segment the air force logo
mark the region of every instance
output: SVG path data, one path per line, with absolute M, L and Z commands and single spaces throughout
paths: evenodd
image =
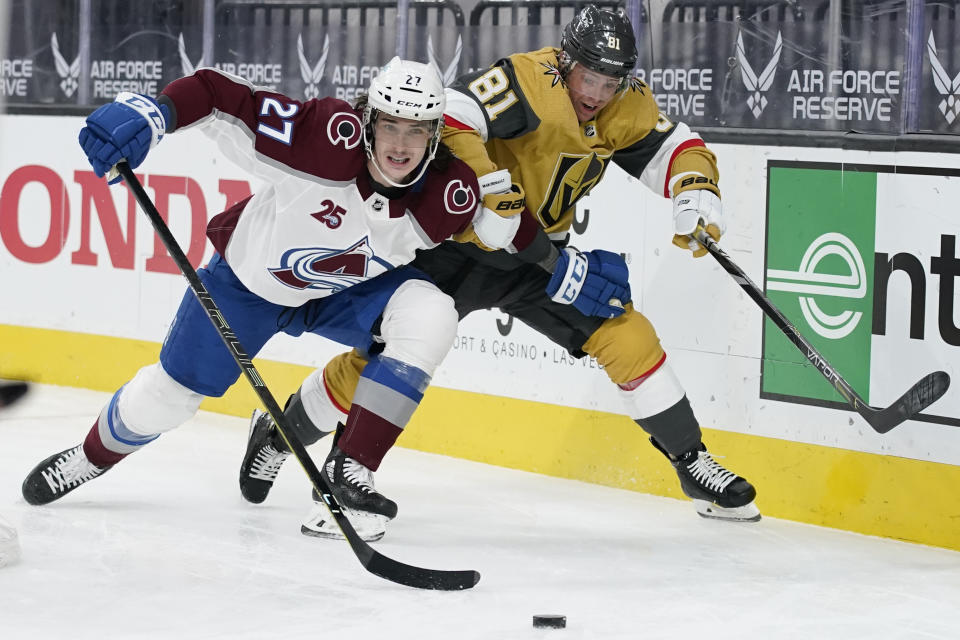
M 393 266 L 376 257 L 368 241 L 368 237 L 364 238 L 345 250 L 315 247 L 300 248 L 288 250 L 281 258 L 279 267 L 269 269 L 270 273 L 280 282 L 287 286 L 298 290 L 313 289 L 324 291 L 332 294 L 359 283 L 368 278 L 370 262 L 378 263 L 388 270 Z
M 435 51 L 432 39 L 432 35 L 428 34 L 427 47 L 427 52 L 430 63 L 441 74 L 444 86 L 449 86 L 456 79 L 458 67 L 462 52 L 462 40 L 460 35 L 458 35 L 454 55 L 452 60 L 445 70 L 441 70 Z
M 938 107 L 948 124 L 952 124 L 960 111 L 960 74 L 952 78 L 938 59 L 933 32 L 931 29 L 927 45 L 928 54 L 935 87 L 943 98 L 940 102 Z
M 767 99 L 763 94 L 771 87 L 779 61 L 782 49 L 782 34 L 778 32 L 771 59 L 758 77 L 746 57 L 742 31 L 738 34 L 736 52 L 743 82 L 747 90 L 753 93 L 747 98 L 747 104 L 755 118 L 759 117 L 768 103 Z
M 81 61 L 79 53 L 72 63 L 68 64 L 60 51 L 56 33 L 53 33 L 51 39 L 51 50 L 54 58 L 56 70 L 61 80 L 59 85 L 62 91 L 67 98 L 71 97 L 77 89 L 79 85 L 80 67 Z
M 305 55 L 302 34 L 298 35 L 297 49 L 300 65 L 301 76 L 305 84 L 305 96 L 308 100 L 319 96 L 319 85 L 323 76 L 330 46 L 329 35 L 325 35 L 321 56 L 316 65 L 311 66 Z
M 205 58 L 201 57 L 196 64 L 191 62 L 187 53 L 185 44 L 182 32 L 178 35 L 178 49 L 181 65 L 181 74 L 184 76 L 192 75 L 198 68 L 205 66 Z

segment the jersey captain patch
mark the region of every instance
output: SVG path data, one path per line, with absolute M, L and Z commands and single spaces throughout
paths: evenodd
M 288 250 L 282 255 L 279 267 L 269 269 L 270 273 L 283 284 L 294 289 L 319 289 L 334 293 L 367 279 L 369 261 L 382 262 L 374 256 L 373 251 L 369 245 L 368 238 L 364 238 L 345 250 L 315 247 L 297 248 Z

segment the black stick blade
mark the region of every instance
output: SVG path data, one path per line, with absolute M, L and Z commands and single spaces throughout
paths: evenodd
M 879 410 L 861 406 L 857 407 L 859 414 L 879 433 L 886 433 L 922 411 L 945 394 L 950 384 L 950 377 L 945 371 L 938 371 L 927 375 L 919 381 L 905 393 L 894 403 L 885 409 Z
M 25 395 L 29 388 L 26 382 L 18 381 L 9 383 L 0 383 L 0 407 L 4 407 L 12 405 Z
M 407 586 L 422 589 L 448 591 L 465 590 L 473 587 L 480 581 L 480 573 L 474 570 L 451 571 L 427 569 L 404 564 L 375 552 L 364 564 L 367 570 L 375 575 L 396 583 Z

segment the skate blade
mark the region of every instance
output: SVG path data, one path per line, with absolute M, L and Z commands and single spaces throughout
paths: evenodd
M 740 507 L 724 508 L 705 500 L 694 499 L 693 502 L 698 514 L 702 517 L 710 519 L 747 522 L 755 522 L 761 520 L 761 515 L 759 510 L 753 502 Z
M 307 536 L 330 539 L 345 539 L 337 523 L 332 519 L 326 505 L 316 503 L 307 518 L 302 522 L 301 533 Z M 374 542 L 383 538 L 388 520 L 386 516 L 353 510 L 348 508 L 342 508 L 344 513 L 362 540 L 366 542 Z

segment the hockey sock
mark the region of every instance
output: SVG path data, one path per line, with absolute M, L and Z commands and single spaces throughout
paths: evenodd
M 135 432 L 128 427 L 120 416 L 119 407 L 119 399 L 125 388 L 121 388 L 113 396 L 108 404 L 104 408 L 85 439 L 83 447 L 85 454 L 90 462 L 99 467 L 111 466 L 126 456 L 159 437 L 159 434 L 144 435 Z
M 422 399 L 424 391 L 429 384 L 430 376 L 419 368 L 389 357 L 380 356 L 372 360 L 363 370 L 343 433 L 338 442 L 339 449 L 371 470 L 376 471 L 385 454 L 393 445 Z
M 643 375 L 629 382 L 619 384 L 620 394 L 624 401 L 630 417 L 659 443 L 664 450 L 676 458 L 700 445 L 701 441 L 701 431 L 682 386 L 664 355 L 654 368 Z
M 301 393 L 302 388 L 290 396 L 284 410 L 284 414 L 288 420 L 288 423 L 294 432 L 298 440 L 305 446 L 312 445 L 330 432 L 329 430 L 324 430 L 310 419 L 305 408 Z M 290 450 L 283 439 L 278 435 L 272 439 L 277 450 L 289 452 Z
M 106 448 L 101 439 L 98 432 L 98 426 L 95 422 L 93 426 L 89 431 L 83 443 L 83 450 L 84 454 L 91 463 L 98 467 L 104 468 L 114 465 L 128 455 L 114 452 Z
M 685 394 L 678 402 L 660 413 L 644 418 L 635 419 L 636 423 L 655 439 L 665 451 L 675 458 L 679 458 L 683 454 L 699 446 L 702 438 L 702 433 Z

